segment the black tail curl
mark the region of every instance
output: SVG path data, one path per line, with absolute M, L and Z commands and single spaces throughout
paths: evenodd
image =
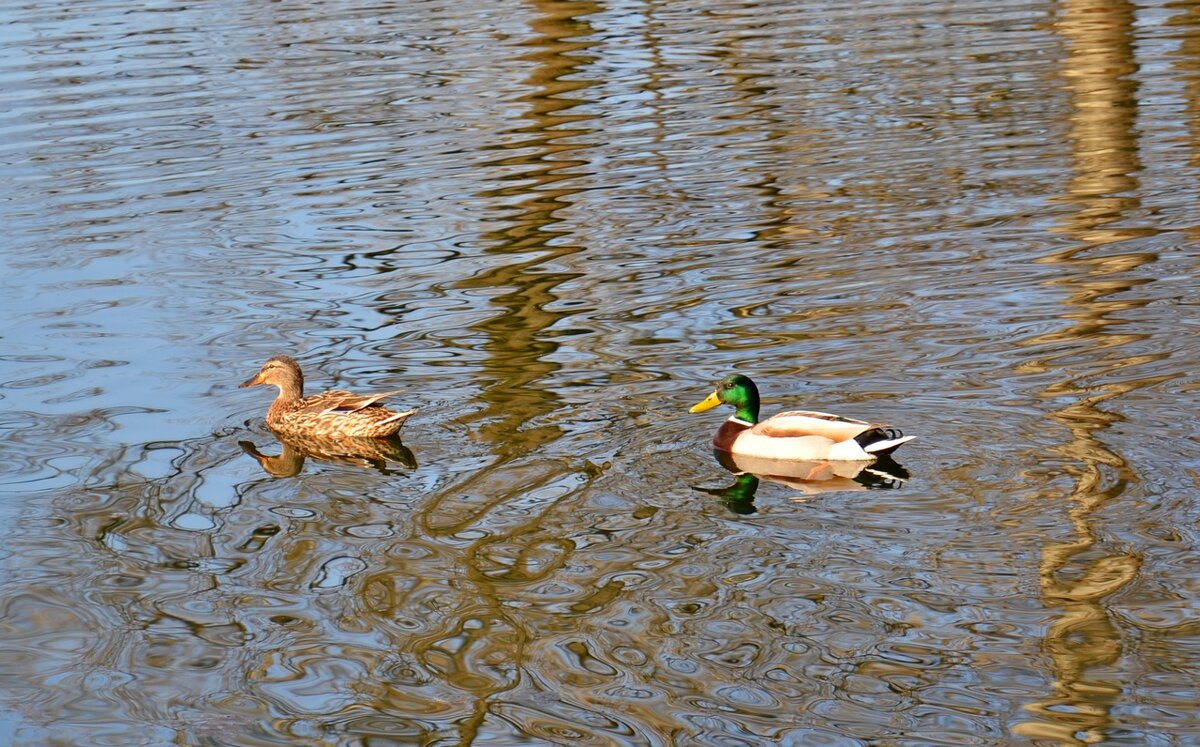
M 903 434 L 901 430 L 891 427 L 875 427 L 867 430 L 853 438 L 864 450 L 869 451 L 868 447 L 875 443 L 903 438 Z M 896 444 L 890 448 L 872 452 L 874 455 L 882 455 L 889 454 L 903 444 Z

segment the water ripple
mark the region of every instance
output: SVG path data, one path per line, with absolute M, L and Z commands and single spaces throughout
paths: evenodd
M 200 5 L 83 2 L 34 2 L 2 11 L 4 106 L 0 116 L 0 297 L 6 320 L 0 357 L 3 629 L 11 646 L 3 732 L 13 744 L 147 744 L 238 739 L 240 744 L 582 742 L 596 744 L 971 744 L 1188 741 L 1196 732 L 1190 587 L 1196 568 L 1194 374 L 1196 198 L 1195 13 L 1182 4 L 837 2 L 590 3 Z M 735 368 L 755 375 L 770 411 L 798 405 L 897 423 L 920 438 L 901 452 L 903 479 L 839 482 L 832 491 L 728 473 L 708 451 L 718 417 L 685 415 L 717 378 Z M 268 396 L 235 388 L 267 357 L 284 351 L 302 358 L 311 386 L 396 389 L 417 409 L 401 446 L 377 459 L 286 455 L 262 423 Z

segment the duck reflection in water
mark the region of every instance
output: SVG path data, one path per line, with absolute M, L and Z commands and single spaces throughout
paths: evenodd
M 398 436 L 383 438 L 358 438 L 342 436 L 302 436 L 275 432 L 282 448 L 280 453 L 273 456 L 262 453 L 252 441 L 238 441 L 241 448 L 256 460 L 265 472 L 277 478 L 294 476 L 302 470 L 306 457 L 322 461 L 376 469 L 385 474 L 391 474 L 395 471 L 389 465 L 398 465 L 405 469 L 414 469 L 418 466 L 413 452 L 401 442 Z
M 723 488 L 709 488 L 695 487 L 695 489 L 719 497 L 732 512 L 742 514 L 755 513 L 754 498 L 762 480 L 784 485 L 801 493 L 791 499 L 798 503 L 810 496 L 826 493 L 898 488 L 909 477 L 909 473 L 889 456 L 882 456 L 872 463 L 827 461 L 786 461 L 738 455 L 725 451 L 714 449 L 714 455 L 720 465 L 737 476 L 732 484 Z
M 282 444 L 282 452 L 275 456 L 263 455 L 251 441 L 238 442 L 244 451 L 254 457 L 268 474 L 279 478 L 299 474 L 306 457 L 332 462 L 372 467 L 388 474 L 387 463 L 396 463 L 411 469 L 417 466 L 411 451 L 401 443 L 398 434 L 405 422 L 416 410 L 398 412 L 387 409 L 381 402 L 402 390 L 362 395 L 339 389 L 328 390 L 311 396 L 304 396 L 304 377 L 298 362 L 286 355 L 277 355 L 266 361 L 257 374 L 239 385 L 245 387 L 268 385 L 278 388 L 277 398 L 267 412 L 266 423 Z

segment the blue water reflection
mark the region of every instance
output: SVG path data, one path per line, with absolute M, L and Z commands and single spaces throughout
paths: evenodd
M 16 744 L 747 744 L 1168 744 L 1198 739 L 1194 669 L 1195 446 L 1197 175 L 1196 11 L 1181 3 L 897 4 L 547 2 L 352 4 L 142 4 L 87 1 L 0 9 L 0 173 L 0 430 L 0 576 L 8 684 L 0 689 L 0 741 Z M 812 465 L 800 475 L 713 462 L 710 420 L 685 414 L 698 393 L 732 369 L 754 375 L 767 400 L 897 422 L 918 436 L 897 465 Z M 235 387 L 275 353 L 299 356 L 315 385 L 366 390 L 403 388 L 417 415 L 383 452 L 280 442 L 263 426 L 264 401 Z

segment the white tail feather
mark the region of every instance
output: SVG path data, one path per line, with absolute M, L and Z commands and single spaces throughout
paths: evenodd
M 416 409 L 406 411 L 397 413 L 383 420 L 378 421 L 377 425 L 381 425 L 399 420 L 401 420 L 410 416 L 416 412 Z
M 914 439 L 916 436 L 905 436 L 900 438 L 878 441 L 869 444 L 864 447 L 864 450 L 869 453 L 885 452 L 894 449 L 903 444 Z

